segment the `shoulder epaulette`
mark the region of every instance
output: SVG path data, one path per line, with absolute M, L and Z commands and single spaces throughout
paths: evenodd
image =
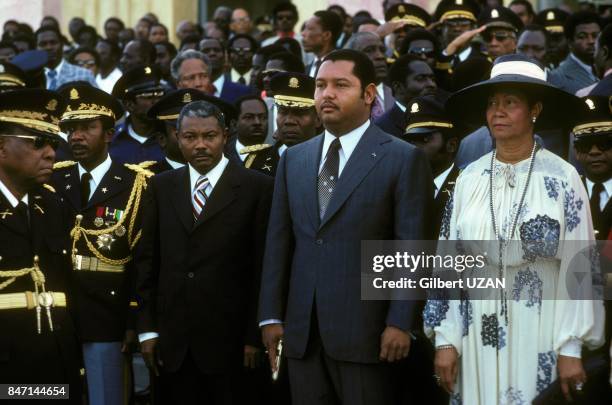
M 129 169 L 137 173 L 138 174 L 142 174 L 146 176 L 147 177 L 151 177 L 155 174 L 151 171 L 147 169 L 158 162 L 152 161 L 146 161 L 138 164 L 131 164 L 125 163 L 124 166 Z
M 241 155 L 259 151 L 267 149 L 273 146 L 270 144 L 255 144 L 257 145 L 253 145 L 242 148 L 239 152 Z
M 57 162 L 53 165 L 53 169 L 56 170 L 65 168 L 73 166 L 77 164 L 77 162 L 68 160 L 67 161 L 63 161 Z
M 451 63 L 449 62 L 436 62 L 435 69 L 440 70 L 450 70 L 451 68 Z
M 56 191 L 51 185 L 47 184 L 43 184 L 43 187 L 53 193 L 56 193 Z

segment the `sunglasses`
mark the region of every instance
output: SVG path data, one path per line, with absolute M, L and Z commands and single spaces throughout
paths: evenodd
M 408 51 L 409 54 L 418 56 L 423 55 L 427 57 L 434 57 L 435 53 L 433 49 L 429 48 L 410 48 Z
M 515 38 L 515 36 L 513 33 L 501 31 L 497 31 L 499 32 L 486 32 L 482 34 L 483 39 L 487 42 L 491 42 L 493 38 L 498 42 L 502 42 L 509 38 Z
M 9 136 L 32 141 L 35 150 L 39 150 L 43 148 L 48 145 L 55 151 L 59 146 L 59 140 L 54 137 L 48 136 L 23 135 L 2 134 L 0 136 Z
M 592 147 L 592 146 L 596 146 L 600 151 L 605 152 L 612 149 L 612 139 L 601 139 L 597 140 L 578 140 L 574 142 L 574 146 L 578 153 L 589 153 Z
M 244 53 L 248 53 L 252 51 L 252 48 L 248 47 L 243 47 L 245 48 L 230 48 L 230 52 L 235 53 L 239 53 L 243 52 Z

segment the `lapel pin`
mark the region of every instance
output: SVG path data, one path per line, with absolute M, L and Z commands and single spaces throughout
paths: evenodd
M 115 179 L 119 181 L 123 180 L 122 179 L 122 178 L 118 176 L 114 176 L 114 180 Z
M 66 173 L 65 176 L 65 178 L 67 178 L 71 176 L 70 173 Z
M 13 215 L 12 211 L 11 213 L 8 209 L 6 210 L 5 211 L 0 213 L 0 214 L 2 217 L 2 219 L 5 219 L 7 215 L 8 216 Z
M 65 189 L 68 190 L 72 189 L 71 188 L 71 185 L 69 184 L 67 185 L 66 185 Z
M 34 205 L 34 209 L 38 210 L 41 214 L 44 214 L 44 211 L 39 205 L 35 203 Z
M 376 153 L 372 153 L 371 156 L 372 158 L 376 158 L 377 154 L 376 156 Z
M 106 187 L 105 187 L 101 189 L 102 193 L 106 193 L 108 191 Z
M 43 198 L 39 195 L 35 195 L 34 198 L 34 199 L 39 200 Z

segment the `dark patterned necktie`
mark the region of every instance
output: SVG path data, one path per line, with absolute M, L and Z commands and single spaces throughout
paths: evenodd
M 238 80 L 238 84 L 239 83 L 243 85 L 246 85 L 246 81 L 244 77 L 245 76 L 240 76 Z
M 90 180 L 93 178 L 89 172 L 85 172 L 81 177 L 81 187 L 80 185 L 81 193 L 81 206 L 82 208 L 86 207 L 88 203 L 91 190 L 90 184 Z
M 24 226 L 24 229 L 29 229 L 29 209 L 25 202 L 21 201 L 20 201 L 15 209 L 18 218 L 20 223 Z
M 324 217 L 325 213 L 330 201 L 337 182 L 339 167 L 339 151 L 341 147 L 339 139 L 335 138 L 330 145 L 326 157 L 323 167 L 318 178 L 318 188 L 319 208 L 320 220 Z
M 593 222 L 596 229 L 599 224 L 602 213 L 600 207 L 601 192 L 605 191 L 602 183 L 594 183 L 593 185 L 592 192 L 590 200 L 590 205 L 592 216 Z

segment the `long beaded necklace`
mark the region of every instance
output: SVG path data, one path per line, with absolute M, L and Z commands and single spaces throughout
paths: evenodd
M 496 153 L 496 149 L 493 150 L 490 167 L 490 182 L 489 187 L 490 207 L 493 229 L 497 240 L 499 240 L 499 264 L 498 275 L 499 279 L 503 279 L 505 264 L 506 248 L 508 243 L 513 237 L 523 205 L 526 194 L 530 181 L 533 169 L 536 154 L 538 146 L 534 140 L 534 145 L 531 152 L 530 160 L 527 178 L 517 209 L 516 213 L 511 224 L 509 235 L 505 239 L 499 229 L 495 216 L 493 187 Z M 501 315 L 504 315 L 505 323 L 508 326 L 508 313 L 506 291 L 502 290 L 502 308 Z

